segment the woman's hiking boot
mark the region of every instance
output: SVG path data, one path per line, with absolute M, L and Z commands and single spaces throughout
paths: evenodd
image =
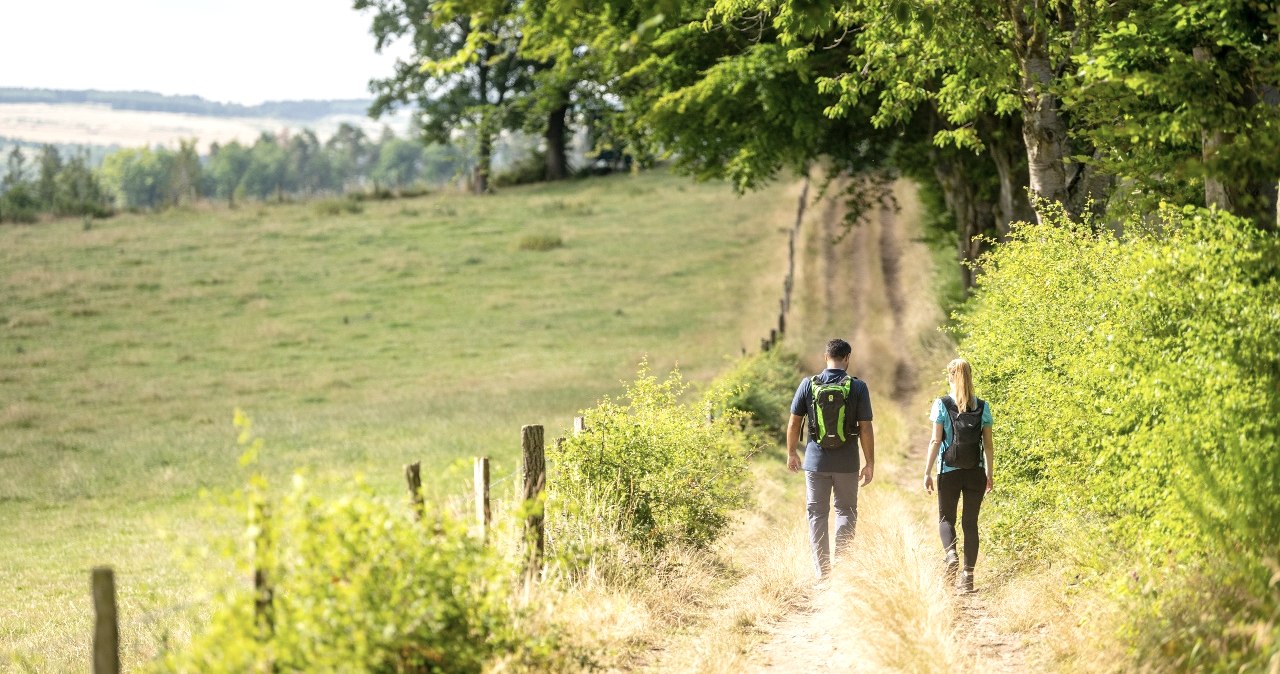
M 954 549 L 947 550 L 945 561 L 945 581 L 947 585 L 954 586 L 957 581 L 957 574 L 959 566 L 958 556 Z
M 971 569 L 965 569 L 962 573 L 957 588 L 962 593 L 971 593 L 975 592 L 974 587 L 974 571 Z

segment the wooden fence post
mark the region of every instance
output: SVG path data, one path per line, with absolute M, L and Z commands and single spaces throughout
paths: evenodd
M 415 462 L 410 464 L 405 464 L 404 470 L 408 488 L 410 505 L 415 520 L 420 522 L 423 517 L 425 510 L 425 504 L 421 487 L 420 466 L 420 462 Z
M 543 511 L 541 502 L 536 502 L 545 487 L 546 474 L 543 425 L 526 425 L 521 428 L 521 440 L 523 459 L 523 494 L 527 515 L 524 534 L 525 546 L 526 574 L 529 579 L 535 579 L 540 575 L 541 563 L 544 547 Z
M 573 417 L 573 432 L 575 436 L 579 435 L 586 431 L 585 417 L 580 415 Z
M 113 570 L 109 567 L 94 567 L 91 573 L 92 593 L 95 611 L 95 628 L 93 644 L 93 674 L 119 674 L 120 668 L 118 620 L 115 587 Z
M 487 541 L 487 534 L 491 520 L 490 495 L 490 480 L 489 457 L 474 457 L 474 482 L 476 515 L 481 534 L 481 541 Z

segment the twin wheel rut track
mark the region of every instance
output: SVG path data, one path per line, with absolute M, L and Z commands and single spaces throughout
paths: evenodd
M 812 271 L 825 280 L 820 295 L 836 335 L 852 334 L 855 358 L 851 369 L 879 383 L 880 390 L 871 389 L 878 419 L 894 414 L 910 431 L 892 447 L 885 437 L 877 448 L 877 479 L 864 490 L 859 509 L 859 535 L 851 545 L 869 545 L 875 542 L 861 533 L 870 518 L 880 518 L 878 536 L 889 530 L 911 538 L 903 547 L 942 557 L 934 523 L 936 508 L 924 495 L 918 479 L 928 432 L 921 386 L 935 383 L 920 373 L 937 369 L 939 380 L 944 360 L 922 367 L 924 344 L 932 343 L 935 358 L 950 357 L 935 328 L 942 315 L 934 307 L 924 310 L 912 303 L 936 305 L 931 295 L 931 255 L 916 238 L 914 193 L 901 182 L 896 189 L 901 210 L 884 205 L 869 213 L 835 245 L 824 245 Z M 858 587 L 842 587 L 838 568 L 829 585 L 816 587 L 798 609 L 766 629 L 770 637 L 749 655 L 753 671 L 791 673 L 884 671 L 886 659 L 864 657 L 881 645 L 866 642 L 860 624 L 880 617 L 842 606 L 847 593 L 860 591 Z M 989 595 L 982 592 L 981 563 L 979 565 L 979 593 L 953 596 L 951 634 L 958 635 L 955 656 L 985 672 L 1019 672 L 1027 670 L 1025 649 L 1018 635 L 1002 634 L 988 607 Z M 832 240 L 842 233 L 843 211 L 832 199 L 821 209 L 813 209 L 812 235 Z M 803 519 L 803 486 L 789 485 L 796 502 L 795 516 Z M 946 670 L 947 657 L 933 663 L 916 661 L 923 671 Z M 889 572 L 908 573 L 909 563 L 887 565 Z M 884 644 L 902 651 L 902 644 Z

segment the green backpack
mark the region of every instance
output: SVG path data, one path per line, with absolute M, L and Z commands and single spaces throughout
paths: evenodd
M 852 383 L 856 378 L 846 374 L 841 380 L 820 385 L 817 374 L 810 379 L 811 405 L 809 420 L 810 438 L 824 449 L 836 449 L 846 446 L 850 439 L 858 436 L 858 426 L 855 411 L 856 401 L 851 392 Z

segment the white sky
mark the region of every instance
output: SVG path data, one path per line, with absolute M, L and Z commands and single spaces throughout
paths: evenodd
M 375 55 L 370 13 L 352 10 L 352 0 L 0 0 L 0 65 L 0 86 L 60 89 L 141 90 L 178 95 L 197 95 L 215 101 L 255 104 L 267 100 L 368 98 L 367 80 L 391 74 L 394 60 L 390 54 Z

